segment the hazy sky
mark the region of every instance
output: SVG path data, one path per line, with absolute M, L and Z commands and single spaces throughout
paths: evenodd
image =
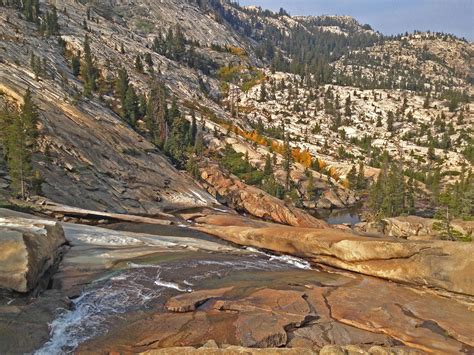
M 324 14 L 335 15 L 349 15 L 355 17 L 362 23 L 369 23 L 374 29 L 386 34 L 396 34 L 416 30 L 428 30 L 452 33 L 460 37 L 464 37 L 470 40 L 474 40 L 474 0 L 239 0 L 240 5 L 257 5 L 267 9 L 276 10 L 283 7 L 293 15 L 320 15 Z

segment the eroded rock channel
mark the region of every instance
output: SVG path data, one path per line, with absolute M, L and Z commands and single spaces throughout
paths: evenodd
M 324 353 L 347 350 L 348 345 L 361 352 L 372 353 L 379 351 L 395 353 L 468 353 L 473 350 L 472 325 L 472 300 L 469 296 L 443 295 L 418 287 L 404 285 L 308 262 L 295 257 L 272 254 L 248 247 L 240 247 L 187 227 L 155 226 L 124 223 L 102 228 L 61 222 L 68 249 L 44 291 L 22 294 L 7 290 L 0 297 L 0 352 L 46 354 L 112 352 L 129 353 L 177 353 L 186 349 L 192 353 L 236 353 L 264 348 L 274 353 L 290 349 L 299 354 Z M 12 215 L 3 217 L 2 226 L 15 229 L 15 225 L 40 225 L 37 220 Z

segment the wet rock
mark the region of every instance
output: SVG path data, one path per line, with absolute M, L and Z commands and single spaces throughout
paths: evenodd
M 203 217 L 195 220 L 203 225 L 197 229 L 235 243 L 274 251 L 307 258 L 315 262 L 386 279 L 435 288 L 440 288 L 450 291 L 463 294 L 474 295 L 474 261 L 471 256 L 474 255 L 474 244 L 470 243 L 439 241 L 407 241 L 396 239 L 360 237 L 349 233 L 334 229 L 316 229 L 281 226 L 268 223 L 259 227 L 252 226 L 246 227 L 242 225 L 232 226 L 223 218 L 209 218 Z
M 54 290 L 47 290 L 39 297 L 35 297 L 0 294 L 0 354 L 28 354 L 32 353 L 40 347 L 43 343 L 47 341 L 50 335 L 49 330 L 49 325 L 62 310 L 70 307 L 70 301 L 58 291 Z
M 182 294 L 174 297 L 167 301 L 165 306 L 168 311 L 173 312 L 182 313 L 184 312 L 195 311 L 198 306 L 202 304 L 211 299 L 221 297 L 227 292 L 233 289 L 233 287 L 229 287 L 220 289 L 196 291 L 188 294 Z
M 15 217 L 0 217 L 0 288 L 8 289 L 20 292 L 27 292 L 36 287 L 41 278 L 50 267 L 57 262 L 60 255 L 60 248 L 66 241 L 62 227 L 56 222 L 45 220 L 41 220 L 27 219 Z

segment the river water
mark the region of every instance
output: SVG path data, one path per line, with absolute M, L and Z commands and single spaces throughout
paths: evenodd
M 134 311 L 151 312 L 162 311 L 166 300 L 177 294 L 201 288 L 205 284 L 218 286 L 220 280 L 239 275 L 246 275 L 240 281 L 253 279 L 254 273 L 284 272 L 294 270 L 313 272 L 308 262 L 294 257 L 270 255 L 252 248 L 245 248 L 242 255 L 231 253 L 216 253 L 188 252 L 156 255 L 122 263 L 85 288 L 80 296 L 74 299 L 71 309 L 63 310 L 50 326 L 51 332 L 50 339 L 34 354 L 45 355 L 71 353 L 81 344 L 98 336 L 103 335 Z
M 359 209 L 355 207 L 356 208 L 333 210 L 332 211 L 326 210 L 319 210 L 312 214 L 317 218 L 325 220 L 328 224 L 332 225 L 343 224 L 350 225 L 352 229 L 357 223 L 361 222 L 359 213 Z

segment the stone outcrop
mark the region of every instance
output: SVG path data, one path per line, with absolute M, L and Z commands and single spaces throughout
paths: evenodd
M 400 217 L 386 218 L 383 219 L 379 222 L 361 222 L 354 227 L 356 231 L 371 233 L 379 233 L 389 237 L 401 238 L 401 239 L 424 240 L 440 239 L 440 232 L 435 228 L 434 224 L 439 221 L 432 219 L 415 216 L 398 216 Z M 451 222 L 451 227 L 462 235 L 472 235 L 474 228 L 474 222 L 470 221 L 455 220 Z
M 257 227 L 253 226 L 245 227 L 240 220 L 236 221 L 237 226 L 232 226 L 232 216 L 221 216 L 212 218 L 202 217 L 195 220 L 202 224 L 198 229 L 226 240 L 237 244 L 251 246 L 306 258 L 312 261 L 343 269 L 383 278 L 399 282 L 404 282 L 427 287 L 439 288 L 458 293 L 474 295 L 474 243 L 467 243 L 440 241 L 405 241 L 397 239 L 387 239 L 363 237 L 334 229 L 322 229 L 298 228 L 267 224 Z
M 255 348 L 249 348 L 237 346 L 229 346 L 222 348 L 206 345 L 200 348 L 188 347 L 177 347 L 147 351 L 142 353 L 144 355 L 217 355 L 316 355 L 317 353 L 309 349 L 299 348 L 265 348 L 261 349 Z
M 227 177 L 216 165 L 209 165 L 201 169 L 201 177 L 208 192 L 218 199 L 223 199 L 229 207 L 249 214 L 253 216 L 279 223 L 293 226 L 304 227 L 323 228 L 328 227 L 326 223 L 313 217 L 302 210 L 291 206 L 286 205 L 284 201 L 272 196 L 257 188 L 244 183 L 237 178 L 232 176 Z
M 212 299 L 224 296 L 225 293 L 233 289 L 233 287 L 211 290 L 196 291 L 188 294 L 182 294 L 172 298 L 168 300 L 165 306 L 167 310 L 172 312 L 183 313 L 191 311 L 195 311 L 198 306 Z
M 19 218 L 0 218 L 0 288 L 3 288 L 20 292 L 27 292 L 35 288 L 45 272 L 57 262 L 60 255 L 60 247 L 66 243 L 63 230 L 59 224 L 55 222 L 44 220 L 34 220 Z
M 244 348 L 262 348 L 263 354 L 280 354 L 274 348 L 306 349 L 302 354 L 313 352 L 327 354 L 415 354 L 432 353 L 453 354 L 472 351 L 474 342 L 470 329 L 473 314 L 469 302 L 459 298 L 448 299 L 430 292 L 361 275 L 347 274 L 333 274 L 329 279 L 322 273 L 310 271 L 311 275 L 298 274 L 306 281 L 303 286 L 296 277 L 281 288 L 246 284 L 249 288 L 245 291 L 235 288 L 224 293 L 218 289 L 202 290 L 171 297 L 167 303 L 188 301 L 193 305 L 195 300 L 207 300 L 196 308 L 189 308 L 188 312 L 170 313 L 157 312 L 146 318 L 142 317 L 120 329 L 84 345 L 80 350 L 86 353 L 94 348 L 110 352 L 141 352 L 149 354 L 179 353 L 201 354 L 206 348 L 212 351 L 205 353 L 227 354 L 231 350 L 240 350 Z M 221 295 L 219 299 L 212 299 L 217 294 Z

